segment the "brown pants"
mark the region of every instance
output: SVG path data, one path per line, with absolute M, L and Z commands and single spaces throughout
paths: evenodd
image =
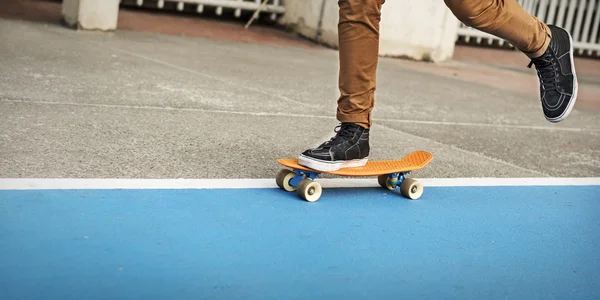
M 374 104 L 374 94 L 376 86 L 376 70 L 378 61 L 380 12 L 385 0 L 339 0 L 339 22 L 338 26 L 340 67 L 339 80 L 340 97 L 338 101 L 337 118 L 340 122 L 352 122 L 368 128 L 372 125 L 371 114 Z M 509 42 L 530 57 L 540 56 L 546 49 L 549 43 L 550 31 L 546 25 L 523 9 L 515 0 L 443 0 L 457 18 L 466 25 L 494 35 Z

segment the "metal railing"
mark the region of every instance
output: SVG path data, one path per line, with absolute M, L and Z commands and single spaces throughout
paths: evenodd
M 194 8 L 197 13 L 203 13 L 206 7 L 210 7 L 213 8 L 216 15 L 221 16 L 224 9 L 232 10 L 236 18 L 240 17 L 243 11 L 254 12 L 260 10 L 260 13 L 266 14 L 270 14 L 271 21 L 277 19 L 277 17 L 285 12 L 284 6 L 282 5 L 281 0 L 269 0 L 263 3 L 263 0 L 122 0 L 121 4 L 126 6 L 153 7 L 159 9 L 166 9 L 165 3 L 174 4 L 174 8 L 178 11 L 182 11 L 187 8 Z
M 573 38 L 575 51 L 577 55 L 600 56 L 600 0 L 516 0 L 526 10 L 537 17 L 542 21 L 548 24 L 553 24 L 564 28 L 570 32 Z M 468 27 L 461 23 L 458 30 L 458 39 L 463 40 L 468 43 L 474 42 L 479 44 L 484 43 L 491 45 L 506 46 L 505 41 L 488 34 L 472 28 Z M 511 44 L 507 46 L 514 48 Z

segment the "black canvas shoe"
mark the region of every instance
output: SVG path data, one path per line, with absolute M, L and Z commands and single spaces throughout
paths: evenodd
M 352 123 L 343 123 L 335 129 L 337 134 L 328 141 L 315 148 L 304 151 L 298 158 L 298 163 L 306 167 L 321 171 L 328 172 L 339 170 L 341 168 L 361 167 L 367 163 L 370 149 L 369 142 L 369 129 L 360 126 Z
M 571 35 L 564 29 L 551 25 L 549 25 L 552 35 L 548 48 L 544 54 L 537 58 L 533 58 L 528 66 L 535 65 L 540 82 L 540 93 L 543 111 L 547 120 L 554 123 L 559 122 L 566 118 L 571 111 L 576 101 L 578 87 L 573 56 L 573 41 Z

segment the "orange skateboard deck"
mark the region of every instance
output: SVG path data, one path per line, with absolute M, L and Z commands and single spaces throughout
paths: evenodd
M 350 168 L 345 168 L 330 172 L 314 170 L 298 164 L 298 159 L 280 159 L 276 162 L 291 169 L 284 169 L 279 172 L 276 178 L 277 185 L 282 189 L 288 191 L 295 191 L 299 197 L 310 202 L 318 201 L 322 193 L 322 189 L 320 184 L 314 180 L 321 174 L 329 174 L 341 176 L 378 176 L 378 182 L 381 186 L 390 190 L 395 190 L 398 186 L 402 195 L 413 200 L 417 199 L 423 194 L 423 187 L 421 183 L 414 179 L 404 177 L 408 174 L 413 171 L 419 170 L 426 166 L 434 157 L 431 153 L 423 151 L 415 151 L 398 160 L 388 160 L 368 161 L 366 165 L 362 167 Z

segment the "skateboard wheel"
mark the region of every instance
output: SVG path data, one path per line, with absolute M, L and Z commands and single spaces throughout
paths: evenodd
M 405 178 L 407 179 L 404 179 L 400 187 L 400 191 L 403 196 L 413 200 L 420 198 L 423 193 L 423 185 L 418 181 L 414 179 L 410 178 Z
M 384 174 L 385 175 L 379 175 L 378 178 L 378 182 L 382 187 L 392 191 L 394 191 L 396 187 L 396 185 L 391 184 L 390 179 L 388 175 Z
M 296 191 L 297 194 L 300 198 L 309 202 L 313 202 L 317 201 L 320 197 L 322 193 L 322 188 L 320 184 L 310 179 L 304 178 L 306 179 L 301 180 Z
M 285 169 L 283 169 L 277 174 L 276 179 L 276 184 L 282 189 L 286 191 L 291 192 L 296 190 L 296 187 L 292 186 L 289 184 L 290 180 L 296 176 L 295 172 Z

